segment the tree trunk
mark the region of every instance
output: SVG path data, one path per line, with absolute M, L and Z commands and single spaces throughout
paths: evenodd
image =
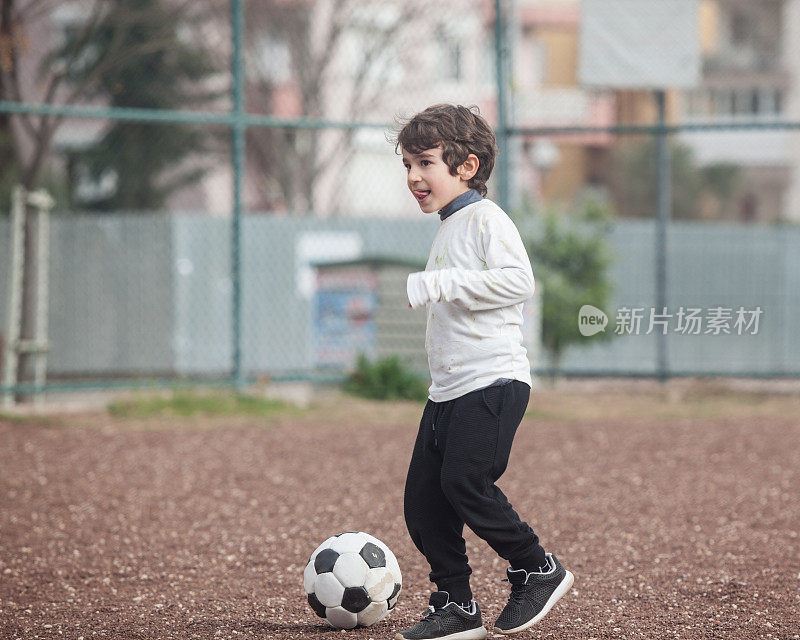
M 557 381 L 561 371 L 561 363 L 563 354 L 560 349 L 551 353 L 551 360 L 550 381 L 551 387 L 555 387 Z
M 13 45 L 14 32 L 11 22 L 11 11 L 14 0 L 0 0 L 0 71 L 10 71 L 10 66 L 14 64 Z M 12 167 L 16 158 L 12 125 L 12 115 L 7 113 L 0 113 L 0 167 Z M 0 100 L 10 100 L 10 89 L 4 85 L 4 74 L 0 72 Z M 0 203 L 0 210 L 5 210 L 7 203 Z
M 0 76 L 0 99 L 7 100 L 11 99 L 11 88 L 5 84 L 13 72 L 16 61 L 17 41 L 18 35 L 12 22 L 13 0 L 1 0 L 0 5 L 0 63 L 3 72 Z M 35 268 L 31 258 L 35 259 L 34 232 L 32 220 L 26 216 L 25 223 L 25 254 L 23 282 L 23 306 L 21 339 L 32 337 L 35 297 L 31 291 Z M 3 112 L 0 116 L 0 167 L 19 167 L 18 162 L 19 158 L 15 148 L 12 115 Z M 30 356 L 21 355 L 18 363 L 17 374 L 19 383 L 32 380 L 32 369 Z M 20 175 L 9 172 L 9 184 L 5 185 L 10 190 Z M 0 204 L 0 210 L 10 211 L 10 201 L 5 201 Z M 18 394 L 18 401 L 26 401 L 29 394 Z M 4 256 L 4 261 L 9 259 Z

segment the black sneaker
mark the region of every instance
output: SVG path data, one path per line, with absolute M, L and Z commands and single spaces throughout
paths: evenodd
M 575 580 L 573 574 L 565 570 L 556 557 L 549 553 L 546 556 L 551 570 L 546 573 L 527 572 L 523 569 L 517 570 L 508 569 L 507 574 L 511 587 L 510 598 L 494 625 L 495 630 L 504 634 L 513 634 L 528 628 L 545 616 L 552 607 L 570 588 Z
M 487 635 L 487 631 L 483 625 L 480 609 L 474 600 L 472 604 L 473 610 L 470 614 L 457 604 L 449 601 L 449 594 L 445 591 L 439 591 L 431 594 L 429 601 L 429 607 L 422 620 L 412 627 L 395 634 L 395 640 L 424 640 L 437 639 L 460 640 L 483 640 Z

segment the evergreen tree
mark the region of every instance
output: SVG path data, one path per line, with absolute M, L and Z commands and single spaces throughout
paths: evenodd
M 211 57 L 204 52 L 199 43 L 186 36 L 185 7 L 180 14 L 160 0 L 119 0 L 106 4 L 106 13 L 98 19 L 95 28 L 77 30 L 66 38 L 64 46 L 52 53 L 51 60 L 64 64 L 74 85 L 92 78 L 88 98 L 100 99 L 109 106 L 157 109 L 178 109 L 201 105 L 219 96 L 221 92 L 207 88 L 207 81 L 216 70 Z M 73 180 L 77 171 L 84 170 L 95 179 L 111 176 L 113 187 L 107 195 L 88 203 L 89 208 L 101 210 L 149 210 L 161 208 L 169 196 L 177 190 L 199 180 L 208 168 L 182 166 L 187 156 L 209 151 L 211 139 L 206 129 L 197 125 L 144 123 L 140 122 L 114 121 L 95 144 L 74 154 L 71 160 Z M 76 60 L 73 51 L 83 51 Z
M 579 310 L 586 303 L 606 310 L 613 288 L 608 272 L 614 257 L 608 242 L 610 212 L 590 200 L 579 214 L 566 218 L 553 211 L 545 212 L 541 231 L 526 243 L 536 278 L 542 289 L 542 344 L 550 356 L 553 379 L 559 373 L 563 354 L 570 344 L 586 344 L 588 340 L 599 341 L 613 338 L 613 332 L 607 330 L 589 338 L 581 334 L 578 323 Z
M 728 163 L 713 163 L 703 166 L 697 164 L 692 149 L 684 143 L 672 141 L 670 145 L 671 153 L 671 219 L 723 218 L 730 209 L 739 193 L 741 182 L 741 172 L 738 166 Z M 618 212 L 625 217 L 656 218 L 658 171 L 655 136 L 642 141 L 637 139 L 625 141 L 617 146 L 612 161 L 610 183 Z

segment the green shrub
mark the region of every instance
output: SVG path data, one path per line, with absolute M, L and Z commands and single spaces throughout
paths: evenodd
M 586 303 L 606 311 L 612 294 L 612 285 L 609 272 L 613 256 L 608 240 L 610 212 L 598 204 L 589 201 L 577 215 L 567 218 L 554 211 L 544 212 L 543 228 L 537 237 L 528 240 L 526 247 L 531 259 L 535 277 L 542 286 L 542 343 L 551 358 L 553 376 L 558 373 L 563 353 L 569 345 L 613 339 L 614 334 L 611 329 L 587 338 L 580 333 L 578 322 L 578 311 Z
M 344 391 L 351 394 L 370 399 L 389 400 L 405 399 L 423 401 L 427 399 L 427 384 L 419 377 L 404 367 L 397 355 L 380 359 L 374 363 L 369 361 L 364 355 L 359 355 L 356 369 L 344 384 Z

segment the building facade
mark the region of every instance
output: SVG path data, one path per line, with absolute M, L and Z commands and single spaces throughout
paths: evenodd
M 744 130 L 698 130 L 682 133 L 678 139 L 691 148 L 699 164 L 728 163 L 740 167 L 741 183 L 737 197 L 721 215 L 727 220 L 767 223 L 782 221 L 800 221 L 800 138 L 796 131 L 768 128 L 772 122 L 800 120 L 800 101 L 797 96 L 800 70 L 800 3 L 795 0 L 703 0 L 700 4 L 701 40 L 703 55 L 702 83 L 699 87 L 680 96 L 680 121 L 693 125 L 757 123 L 764 127 Z

